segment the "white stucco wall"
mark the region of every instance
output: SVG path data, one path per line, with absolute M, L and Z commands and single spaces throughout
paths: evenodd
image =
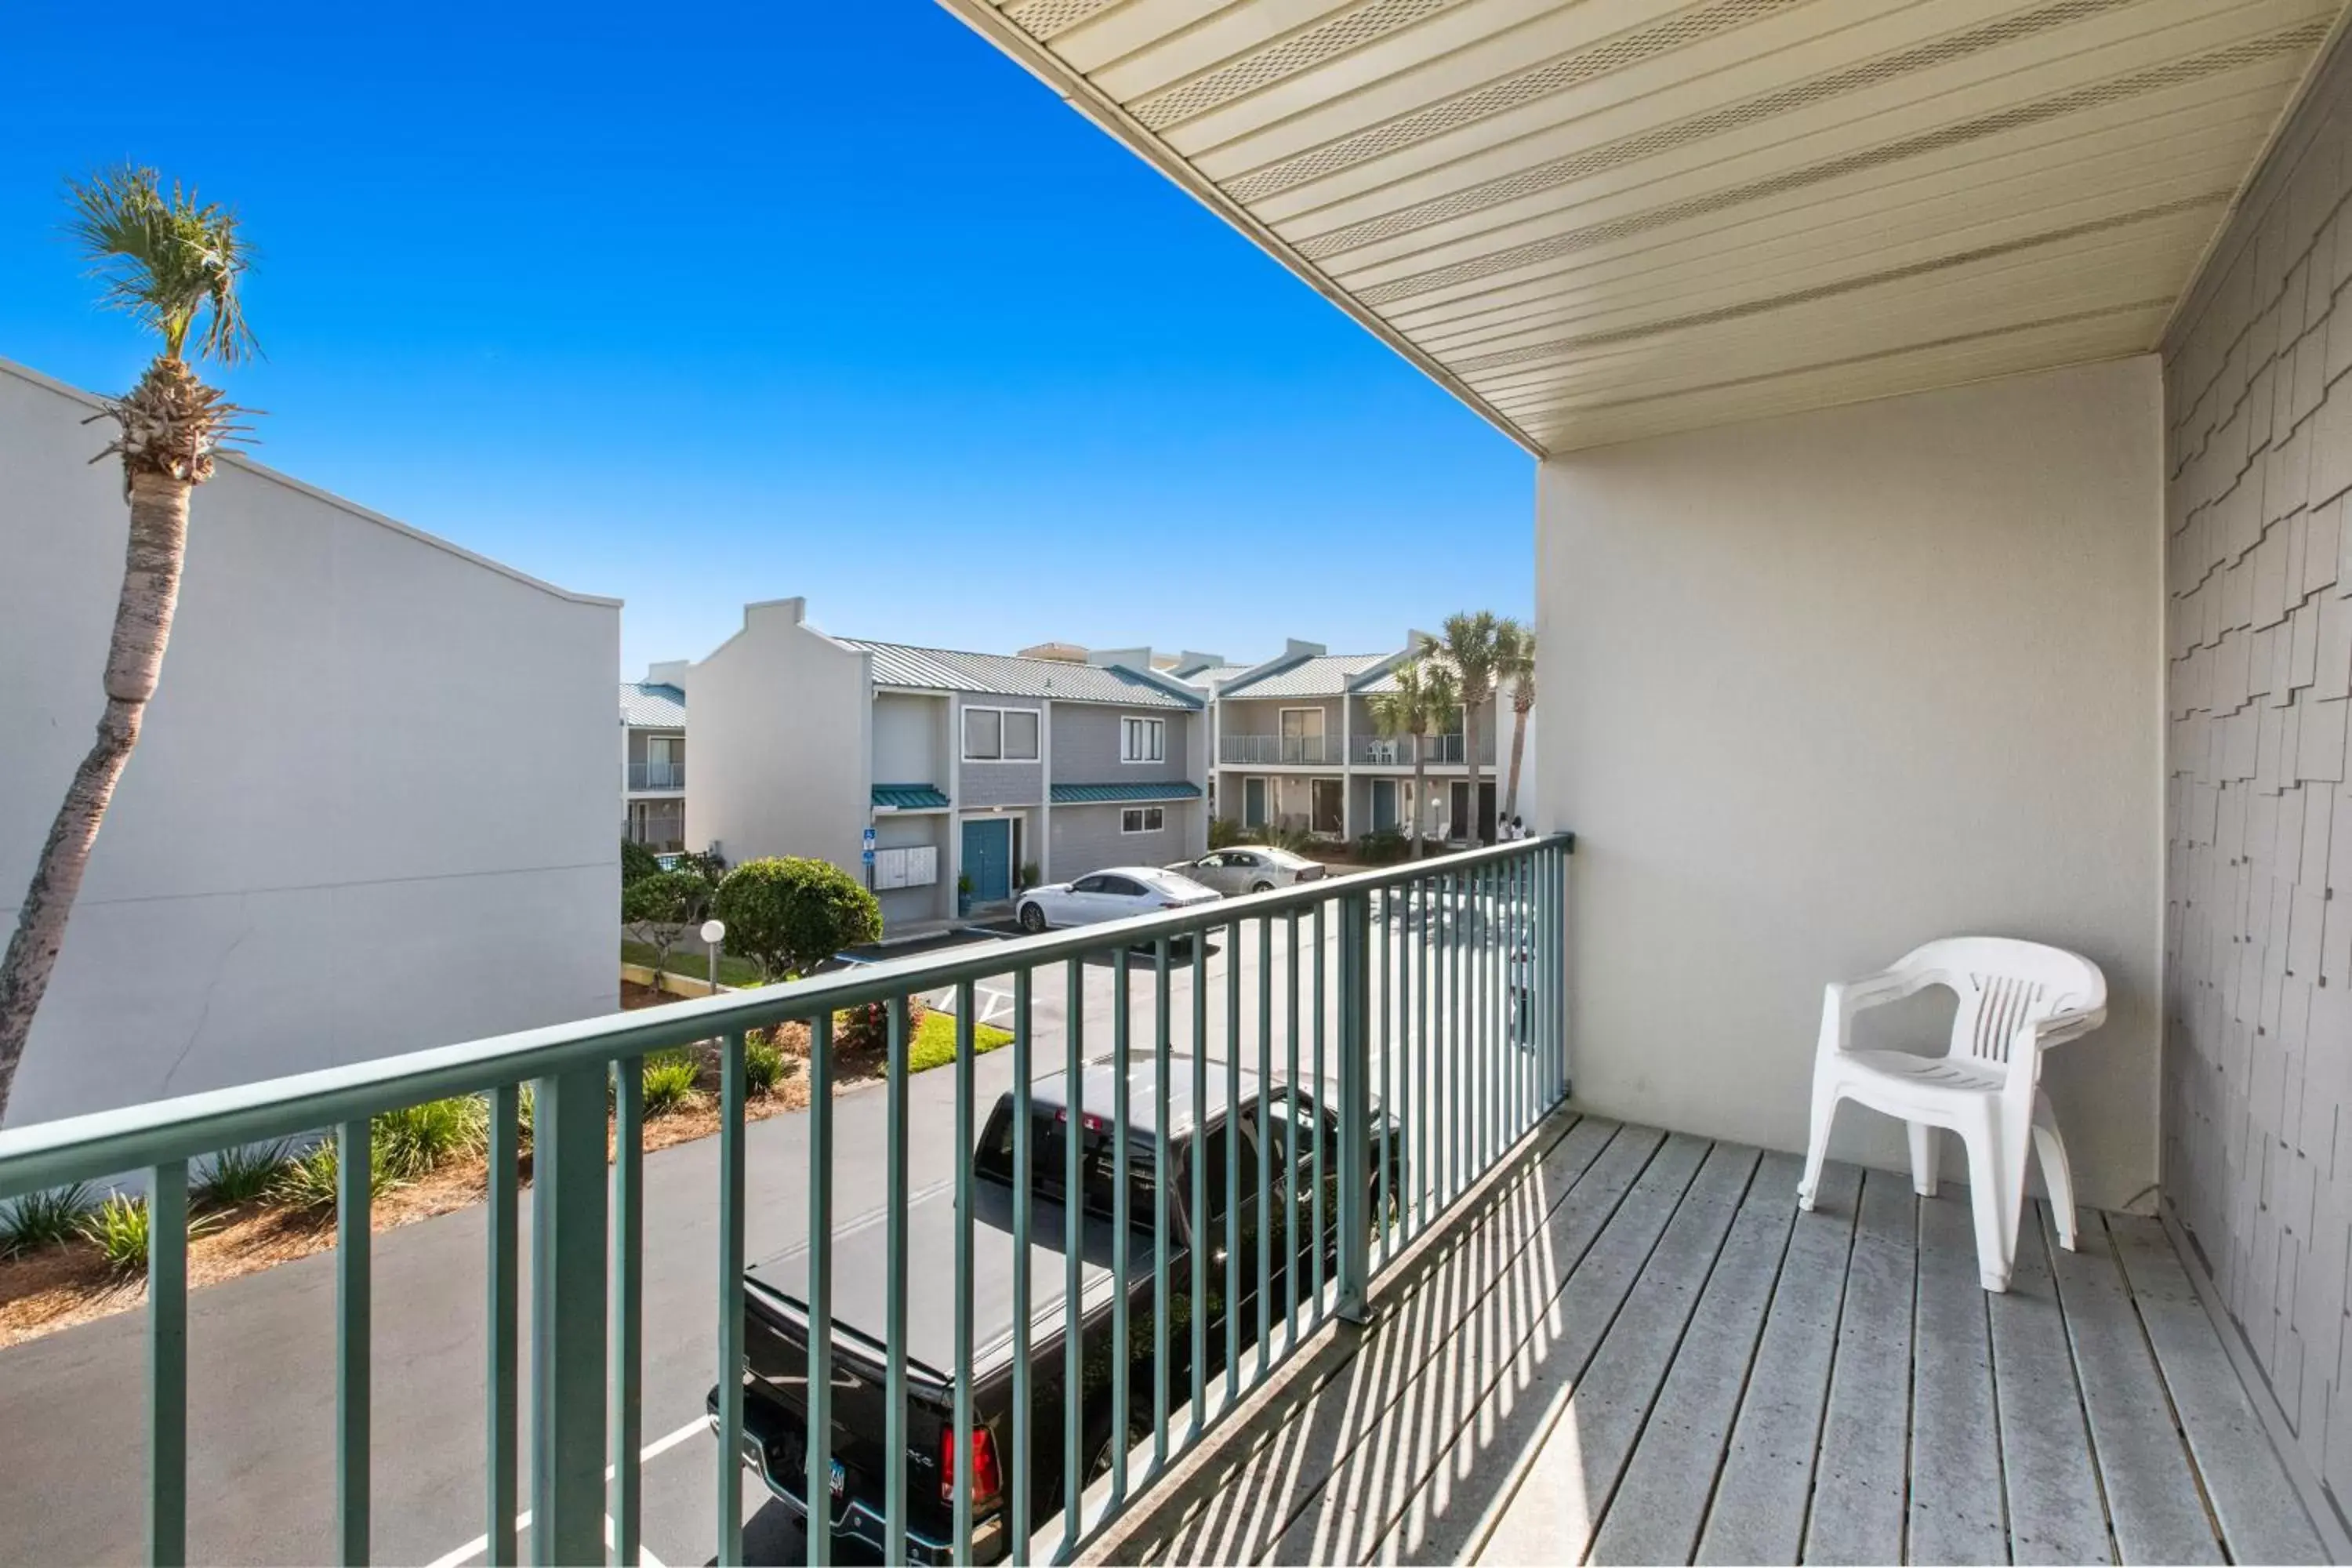
M 1572 1065 L 1579 1100 L 1607 1114 L 1801 1150 L 1822 983 L 1867 973 L 1934 935 L 1991 931 L 2081 950 L 2105 968 L 2113 998 L 2107 1027 L 2056 1055 L 2045 1074 L 2087 1203 L 2144 1202 L 2156 1177 L 2161 815 L 2161 459 L 2158 362 L 2146 357 L 1575 454 L 1543 465 L 1538 499 L 1541 825 L 1579 833 L 1571 880 Z M 1839 1152 L 1896 1167 L 1902 1146 L 1891 1122 L 1850 1108 L 1840 1119 Z
M 867 668 L 869 657 L 803 625 L 804 601 L 796 598 L 748 605 L 742 630 L 687 672 L 685 688 L 693 718 L 696 773 L 687 799 L 688 843 L 701 849 L 716 839 L 729 861 L 787 855 L 827 859 L 863 879 L 862 834 L 870 818 L 874 722 Z M 886 784 L 937 781 L 888 779 Z
M 613 796 L 617 603 L 559 592 L 256 466 L 231 460 L 195 496 L 183 592 L 160 689 L 102 830 L 7 1114 L 10 1126 L 612 1011 L 618 844 Z M 102 708 L 101 675 L 128 522 L 117 466 L 87 462 L 107 439 L 82 395 L 0 361 L 0 723 L 9 766 L 0 770 L 0 910 L 12 921 L 39 846 Z

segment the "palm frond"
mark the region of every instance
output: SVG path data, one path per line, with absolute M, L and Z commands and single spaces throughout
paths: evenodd
M 160 336 L 167 358 L 184 359 L 192 342 L 197 354 L 232 364 L 258 352 L 242 311 L 238 285 L 253 257 L 232 208 L 201 201 L 194 191 L 174 183 L 166 195 L 156 170 L 127 164 L 67 184 L 70 213 L 66 230 L 83 252 L 105 307 L 125 311 Z

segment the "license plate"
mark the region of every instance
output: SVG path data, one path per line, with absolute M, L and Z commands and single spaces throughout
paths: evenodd
M 831 1461 L 829 1478 L 829 1489 L 832 1497 L 836 1500 L 840 1500 L 845 1492 L 846 1474 L 845 1465 L 837 1458 Z

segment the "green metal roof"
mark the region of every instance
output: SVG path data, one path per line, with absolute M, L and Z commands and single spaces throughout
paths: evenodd
M 875 807 L 903 810 L 944 809 L 951 804 L 947 795 L 933 785 L 926 784 L 875 784 L 872 789 L 872 801 Z
M 1052 804 L 1059 805 L 1199 799 L 1202 793 L 1199 785 L 1188 781 L 1161 781 L 1122 784 L 1053 784 L 1050 791 Z

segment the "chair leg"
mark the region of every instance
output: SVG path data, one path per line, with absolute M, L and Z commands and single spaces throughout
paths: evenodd
M 1906 1124 L 1915 1191 L 1919 1196 L 1932 1198 L 1937 1194 L 1938 1185 L 1937 1129 L 1924 1122 L 1911 1121 Z
M 1812 1101 L 1806 1163 L 1798 1191 L 1799 1208 L 1803 1212 L 1812 1212 L 1838 1099 L 1833 1088 L 1816 1081 Z
M 2076 1216 L 2068 1156 L 2054 1119 L 2044 1101 L 2037 1105 L 2032 1129 L 2035 1150 L 2048 1192 L 2063 1249 L 2072 1252 L 2076 1250 Z
M 1982 1125 L 1962 1131 L 1968 1157 L 1972 1213 L 1983 1289 L 2002 1294 L 2008 1288 L 2013 1259 L 2011 1240 L 2016 1227 L 2006 1216 L 2016 1214 L 2016 1195 L 2004 1191 L 2007 1163 L 2001 1159 L 1997 1129 L 1990 1125 Z

